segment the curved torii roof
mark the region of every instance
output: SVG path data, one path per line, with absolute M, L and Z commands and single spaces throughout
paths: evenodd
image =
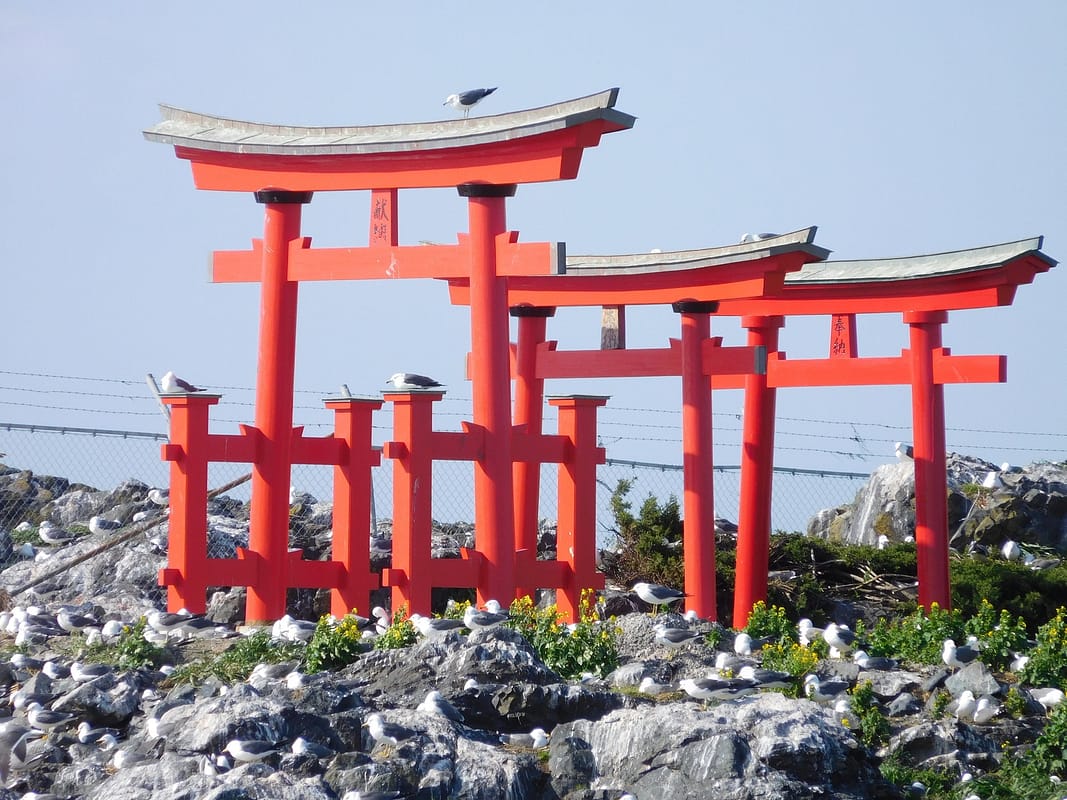
M 813 244 L 814 227 L 754 242 L 699 250 L 607 256 L 568 256 L 564 275 L 508 278 L 509 304 L 550 306 L 656 304 L 690 298 L 720 301 L 719 316 L 863 313 L 964 309 L 1011 304 L 1017 285 L 1031 282 L 1037 273 L 1045 272 L 1058 262 L 1041 251 L 1042 237 L 945 253 L 875 260 L 824 261 L 829 251 Z M 800 260 L 777 285 L 768 281 L 768 292 L 747 295 L 722 291 L 722 284 L 755 260 L 771 263 L 788 255 Z M 453 280 L 452 287 L 453 302 L 465 302 L 465 280 Z
M 781 291 L 784 276 L 810 262 L 824 260 L 831 252 L 814 244 L 815 226 L 760 241 L 703 249 L 606 256 L 567 256 L 564 274 L 548 276 L 508 276 L 509 305 L 560 306 L 631 305 L 668 304 L 679 300 L 720 301 L 726 298 L 756 297 Z M 467 303 L 468 278 L 449 280 L 453 303 Z
M 575 178 L 584 148 L 598 145 L 601 134 L 631 128 L 637 118 L 614 109 L 619 89 L 613 89 L 547 106 L 491 116 L 407 124 L 329 127 L 278 125 L 234 120 L 161 105 L 162 121 L 143 131 L 147 140 L 173 145 L 179 158 L 191 160 L 197 188 L 236 191 L 255 191 L 266 188 L 300 191 L 453 186 L 468 182 L 519 183 Z

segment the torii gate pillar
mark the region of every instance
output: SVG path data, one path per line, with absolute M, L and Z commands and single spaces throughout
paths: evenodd
M 746 626 L 749 614 L 756 602 L 767 598 L 772 498 L 775 427 L 776 389 L 769 387 L 767 373 L 745 375 L 744 382 L 744 411 L 739 514 L 736 553 L 733 625 L 737 630 Z M 763 346 L 769 354 L 778 351 L 779 329 L 784 325 L 784 316 L 742 316 L 741 323 L 748 331 L 748 346 Z
M 912 394 L 913 444 L 916 502 L 916 523 L 915 532 L 920 605 L 928 609 L 935 601 L 943 610 L 951 607 L 948 529 L 947 515 L 944 386 L 934 380 L 934 356 L 942 347 L 941 327 L 947 320 L 947 312 L 943 311 L 904 312 L 903 319 L 910 329 L 910 349 Z
M 716 588 L 716 560 L 715 556 L 712 397 L 710 378 L 703 371 L 703 345 L 710 335 L 710 314 L 717 310 L 719 303 L 712 301 L 679 301 L 671 306 L 681 317 L 681 355 L 683 474 L 683 541 L 685 590 L 687 595 L 686 608 L 694 611 L 703 619 L 717 621 Z
M 471 184 L 458 186 L 460 196 L 468 198 L 471 253 L 470 269 L 472 352 L 473 422 L 484 430 L 484 451 L 474 465 L 475 519 L 476 545 L 484 558 L 476 592 L 476 601 L 481 606 L 492 598 L 507 606 L 515 595 L 515 525 L 512 483 L 512 448 L 509 317 L 506 279 L 497 273 L 497 239 L 507 233 L 505 201 L 516 193 L 516 184 Z
M 284 615 L 286 606 L 289 529 L 289 493 L 292 457 L 292 427 L 297 315 L 298 283 L 288 279 L 290 243 L 299 238 L 302 204 L 309 202 L 313 193 L 275 190 L 255 192 L 257 202 L 265 204 L 265 215 L 261 285 L 261 324 L 257 374 L 255 424 L 259 438 L 252 478 L 249 550 L 256 554 L 258 579 L 247 588 L 246 621 L 274 621 Z

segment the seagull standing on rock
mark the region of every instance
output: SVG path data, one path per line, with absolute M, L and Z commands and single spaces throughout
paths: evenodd
M 229 741 L 223 750 L 236 760 L 245 763 L 260 761 L 279 752 L 277 745 L 264 740 L 244 740 L 234 739 Z
M 953 639 L 946 639 L 943 644 L 942 655 L 942 661 L 951 668 L 962 668 L 978 658 L 978 649 L 965 645 L 957 646 Z
M 507 614 L 501 613 L 494 613 L 487 611 L 481 611 L 470 605 L 465 611 L 463 621 L 465 626 L 472 631 L 482 628 L 488 628 L 503 623 L 509 618 Z
M 42 542 L 49 545 L 56 546 L 64 545 L 74 540 L 75 535 L 64 530 L 55 525 L 49 520 L 45 520 L 40 523 L 38 530 L 38 535 Z
M 467 90 L 452 94 L 448 96 L 442 105 L 448 105 L 458 111 L 463 111 L 465 119 L 468 117 L 470 111 L 476 104 L 495 91 L 497 87 L 490 88 L 480 88 Z
M 96 534 L 103 532 L 113 532 L 123 527 L 122 523 L 116 520 L 109 519 L 96 515 L 90 518 L 89 527 L 91 533 Z
M 424 700 L 416 707 L 416 710 L 445 717 L 455 722 L 463 722 L 464 718 L 457 708 L 447 700 L 443 696 L 438 690 L 431 690 L 426 696 Z
M 831 655 L 838 655 L 849 652 L 855 642 L 855 634 L 846 626 L 831 623 L 823 631 L 823 638 L 832 649 Z
M 687 597 L 685 593 L 658 583 L 644 582 L 636 582 L 632 589 L 642 601 L 654 607 L 660 605 L 667 605 Z

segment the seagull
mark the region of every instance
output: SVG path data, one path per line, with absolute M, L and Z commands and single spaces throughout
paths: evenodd
M 753 641 L 750 635 L 742 631 L 737 634 L 734 639 L 733 646 L 734 653 L 738 656 L 744 657 L 752 654 L 753 646 Z
M 470 109 L 486 97 L 495 91 L 497 87 L 490 88 L 480 88 L 467 90 L 449 95 L 442 105 L 448 105 L 458 111 L 462 110 L 464 114 L 464 119 L 468 117 Z
M 77 718 L 74 714 L 46 709 L 38 702 L 32 702 L 27 707 L 27 719 L 30 725 L 38 730 L 46 733 L 69 724 Z
M 780 234 L 772 233 L 744 233 L 740 240 L 741 244 L 758 242 L 778 236 Z
M 807 646 L 815 639 L 823 635 L 823 629 L 815 627 L 810 619 L 806 618 L 801 618 L 797 624 L 799 644 Z
M 395 745 L 400 741 L 413 737 L 416 732 L 403 726 L 385 721 L 381 714 L 375 713 L 368 716 L 364 724 L 373 740 L 377 742 L 383 741 Z
M 738 677 L 742 679 L 753 681 L 759 689 L 790 688 L 796 684 L 791 673 L 783 671 L 762 668 L 751 665 L 746 665 L 739 670 Z
M 438 690 L 431 690 L 426 696 L 424 700 L 416 707 L 417 711 L 439 715 L 456 722 L 463 722 L 464 718 L 457 708 L 442 696 Z
M 640 693 L 655 696 L 676 691 L 674 685 L 670 683 L 658 683 L 650 676 L 645 676 L 637 688 Z
M 978 656 L 978 649 L 967 645 L 957 646 L 953 639 L 946 639 L 943 644 L 942 655 L 942 660 L 948 667 L 961 668 L 975 660 Z
M 95 744 L 101 742 L 105 737 L 110 736 L 116 738 L 122 733 L 117 729 L 105 727 L 93 728 L 88 721 L 83 721 L 78 725 L 77 732 L 77 739 L 83 744 Z
M 71 677 L 77 682 L 82 683 L 99 678 L 112 673 L 113 669 L 110 665 L 97 663 L 98 664 L 86 664 L 76 661 L 71 664 L 70 669 Z
M 103 532 L 111 532 L 119 529 L 123 527 L 122 523 L 116 520 L 108 519 L 98 515 L 91 517 L 89 525 L 90 532 L 95 534 Z
M 895 454 L 900 461 L 912 461 L 914 457 L 914 451 L 912 445 L 901 442 L 895 442 Z
M 154 505 L 159 506 L 167 506 L 169 503 L 169 499 L 170 489 L 151 488 L 146 498 Z
M 448 618 L 432 618 L 419 616 L 414 622 L 416 628 L 425 638 L 442 638 L 450 632 L 460 630 L 467 626 L 464 620 Z
M 473 606 L 469 606 L 464 613 L 463 623 L 468 629 L 472 630 L 492 627 L 505 621 L 509 618 L 507 614 L 499 613 L 494 613 L 487 611 L 480 611 Z
M 972 715 L 973 720 L 976 724 L 983 725 L 991 721 L 1000 711 L 1000 705 L 993 699 L 988 696 L 983 696 L 977 700 L 976 706 Z
M 735 699 L 755 692 L 758 687 L 754 681 L 738 678 L 727 679 L 710 677 L 699 679 L 684 679 L 679 682 L 679 687 L 691 697 L 706 701 L 712 699 Z
M 889 545 L 890 541 L 888 536 L 884 534 L 879 534 L 877 539 L 876 546 L 878 550 L 883 550 Z
M 855 634 L 846 626 L 831 623 L 824 630 L 822 635 L 824 640 L 834 649 L 841 653 L 851 650 L 855 640 Z
M 65 609 L 61 609 L 57 614 L 56 621 L 60 628 L 70 633 L 74 633 L 81 632 L 88 628 L 97 627 L 101 624 L 97 619 L 88 616 L 76 614 Z
M 1037 702 L 1044 707 L 1046 714 L 1050 713 L 1052 709 L 1060 705 L 1065 699 L 1065 693 L 1060 689 L 1049 687 L 1044 688 L 1037 688 L 1029 690 L 1031 697 Z
M 548 746 L 549 742 L 549 737 L 543 728 L 537 727 L 526 733 L 501 734 L 500 739 L 501 743 L 513 746 L 540 749 Z
M 168 634 L 179 631 L 187 622 L 192 615 L 187 612 L 170 613 L 154 610 L 147 615 L 147 624 L 156 631 L 163 634 Z
M 807 697 L 817 703 L 829 703 L 834 701 L 849 688 L 850 684 L 843 680 L 835 680 L 821 681 L 816 674 L 808 674 L 804 680 L 804 692 Z
M 854 662 L 861 668 L 867 670 L 879 670 L 883 671 L 897 668 L 899 662 L 895 659 L 882 657 L 874 657 L 870 656 L 863 650 L 857 650 L 853 655 Z
M 278 746 L 266 740 L 244 740 L 234 739 L 229 741 L 223 750 L 236 760 L 241 762 L 248 763 L 260 761 L 269 756 L 279 752 Z
M 38 530 L 38 535 L 42 542 L 46 544 L 55 546 L 64 545 L 74 540 L 75 535 L 64 530 L 56 526 L 49 520 L 45 520 L 40 523 Z
M 26 740 L 35 734 L 34 730 L 26 727 L 16 720 L 8 720 L 0 729 L 0 785 L 6 785 L 10 773 L 12 757 L 19 763 L 25 763 L 27 753 Z
M 394 373 L 385 383 L 393 385 L 395 389 L 402 390 L 412 390 L 429 389 L 442 386 L 442 384 L 432 378 L 426 376 L 413 373 Z
M 989 490 L 994 491 L 1003 487 L 1003 482 L 1001 479 L 998 471 L 993 470 L 987 473 L 982 482 L 982 487 Z
M 669 604 L 682 599 L 688 595 L 680 591 L 657 583 L 643 582 L 636 582 L 632 589 L 642 601 L 653 606 Z
M 298 755 L 308 755 L 317 758 L 329 758 L 335 754 L 331 748 L 316 742 L 310 741 L 302 736 L 298 736 L 293 742 L 291 748 L 293 754 Z
M 1016 541 L 1010 539 L 1005 541 L 1001 548 L 1001 555 L 1007 560 L 1020 560 L 1022 556 L 1022 550 Z
M 949 709 L 954 715 L 958 721 L 961 720 L 972 719 L 977 706 L 976 698 L 971 690 L 964 690 L 956 700 L 949 705 Z
M 161 383 L 161 391 L 166 394 L 185 393 L 193 393 L 203 391 L 203 389 L 195 386 L 179 377 L 172 371 L 168 371 L 162 376 Z
M 679 648 L 690 642 L 700 641 L 703 635 L 696 631 L 680 628 L 670 628 L 662 624 L 655 627 L 655 642 L 672 649 Z

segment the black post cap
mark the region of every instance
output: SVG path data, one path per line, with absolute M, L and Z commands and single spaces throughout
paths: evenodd
M 510 197 L 514 196 L 517 190 L 517 184 L 466 183 L 456 186 L 460 197 Z
M 266 204 L 305 204 L 310 202 L 314 193 L 310 191 L 292 191 L 280 189 L 272 189 L 268 188 L 254 192 L 256 202 Z
M 556 312 L 556 308 L 551 306 L 536 306 L 528 304 L 524 304 L 509 307 L 509 315 L 516 318 L 529 317 L 538 318 L 536 317 L 548 318 L 553 317 Z
M 688 299 L 678 301 L 672 304 L 672 310 L 677 313 L 697 313 L 710 314 L 716 312 L 719 307 L 719 301 L 702 301 Z

